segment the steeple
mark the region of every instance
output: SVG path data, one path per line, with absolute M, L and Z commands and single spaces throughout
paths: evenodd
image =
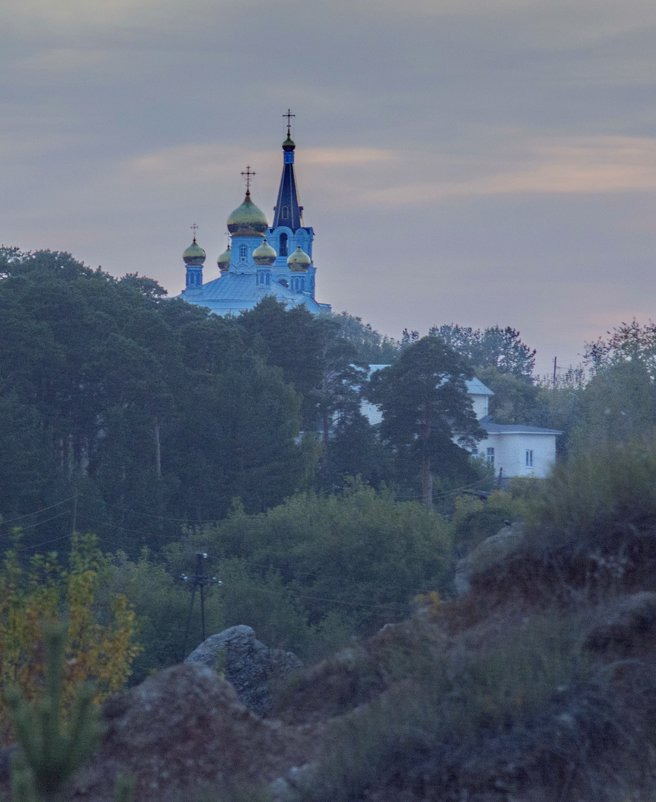
M 280 226 L 286 226 L 294 232 L 303 226 L 302 215 L 304 208 L 300 205 L 294 172 L 294 156 L 295 144 L 291 137 L 291 119 L 296 116 L 289 110 L 282 116 L 287 118 L 287 136 L 282 145 L 283 153 L 283 168 L 276 205 L 274 209 L 274 216 L 272 227 L 274 229 Z

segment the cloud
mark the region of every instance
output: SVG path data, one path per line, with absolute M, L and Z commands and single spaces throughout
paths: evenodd
M 23 34 L 39 34 L 49 32 L 53 35 L 70 34 L 93 30 L 102 30 L 131 21 L 137 23 L 147 17 L 159 16 L 166 13 L 167 4 L 154 0 L 63 0 L 56 2 L 49 0 L 21 0 L 21 3 L 12 4 L 11 14 L 3 14 L 3 25 Z
M 358 202 L 386 205 L 407 205 L 458 198 L 514 194 L 597 194 L 627 192 L 651 192 L 656 190 L 656 139 L 624 136 L 595 136 L 530 141 L 516 148 L 514 153 L 501 155 L 498 162 L 491 157 L 486 164 L 476 159 L 476 174 L 465 174 L 456 179 L 440 180 L 432 168 L 433 178 L 429 181 L 424 180 L 400 184 L 393 181 L 386 187 L 361 188 Z M 420 157 L 423 165 L 430 165 L 432 160 L 429 152 Z M 461 163 L 461 169 L 468 170 Z
M 312 166 L 345 166 L 377 164 L 394 160 L 397 156 L 396 152 L 388 149 L 387 148 L 362 147 L 326 148 L 308 148 L 303 150 L 303 163 Z

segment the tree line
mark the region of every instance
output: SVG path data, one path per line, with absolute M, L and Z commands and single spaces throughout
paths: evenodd
M 656 411 L 653 384 L 655 354 L 653 327 L 627 323 L 586 349 L 584 366 L 553 383 L 534 376 L 535 354 L 513 327 L 477 329 L 446 323 L 432 328 L 426 338 L 406 329 L 399 341 L 383 337 L 359 319 L 346 314 L 314 317 L 301 308 L 286 310 L 269 297 L 239 318 L 222 318 L 167 296 L 154 280 L 131 273 L 120 279 L 77 262 L 70 254 L 45 251 L 29 253 L 6 247 L 0 250 L 0 316 L 4 342 L 0 354 L 0 516 L 22 523 L 27 543 L 74 528 L 109 536 L 132 555 L 144 546 L 157 549 L 186 527 L 223 519 L 236 499 L 247 512 L 261 512 L 302 490 L 339 493 L 347 476 L 360 476 L 374 487 L 389 486 L 401 497 L 430 499 L 434 482 L 442 490 L 477 480 L 483 474 L 453 441 L 454 431 L 469 448 L 481 435 L 462 383 L 474 374 L 492 389 L 491 416 L 499 423 L 529 423 L 563 430 L 558 447 L 563 453 L 599 439 L 632 436 L 652 425 Z M 363 394 L 380 406 L 384 420 L 376 432 L 359 410 Z M 368 364 L 390 364 L 369 378 Z M 56 506 L 65 499 L 73 500 L 63 510 Z
M 407 615 L 417 592 L 450 593 L 454 557 L 523 512 L 525 487 L 494 495 L 486 504 L 462 492 L 472 485 L 492 489 L 493 477 L 467 454 L 481 434 L 466 392 L 465 381 L 475 375 L 494 391 L 490 411 L 496 421 L 532 423 L 562 430 L 560 452 L 582 455 L 595 444 L 630 442 L 652 431 L 656 414 L 654 324 L 625 323 L 585 349 L 583 365 L 554 381 L 535 377 L 535 353 L 512 327 L 470 328 L 453 323 L 434 327 L 425 338 L 407 329 L 398 341 L 382 336 L 359 319 L 346 314 L 314 317 L 301 308 L 287 310 L 269 297 L 239 318 L 222 318 L 167 296 L 154 280 L 131 273 L 119 279 L 81 264 L 67 253 L 2 248 L 0 258 L 0 518 L 6 596 L 21 609 L 34 608 L 33 590 L 43 576 L 51 609 L 66 609 L 67 585 L 56 566 L 80 565 L 73 532 L 93 532 L 98 543 L 93 562 L 98 594 L 92 606 L 101 620 L 110 621 L 110 597 L 126 598 L 138 617 L 134 635 L 144 646 L 136 661 L 136 677 L 182 657 L 190 591 L 176 579 L 191 568 L 196 550 L 208 551 L 222 585 L 211 588 L 210 628 L 249 622 L 271 645 L 286 645 L 308 655 Z M 362 397 L 380 405 L 383 423 L 373 428 L 361 412 Z M 417 502 L 436 500 L 434 513 Z M 199 639 L 194 618 L 189 643 Z M 368 375 L 370 364 L 390 366 Z M 14 646 L 19 634 L 4 634 Z

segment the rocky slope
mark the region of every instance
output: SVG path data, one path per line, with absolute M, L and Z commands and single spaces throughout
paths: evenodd
M 111 802 L 117 775 L 134 777 L 138 802 L 269 800 L 296 802 L 417 802 L 428 799 L 437 802 L 648 802 L 656 783 L 656 522 L 647 519 L 640 526 L 588 548 L 555 539 L 551 545 L 517 533 L 490 541 L 468 559 L 465 593 L 448 603 L 432 599 L 408 621 L 385 627 L 374 636 L 313 667 L 300 669 L 292 656 L 267 651 L 247 626 L 213 638 L 220 654 L 207 643 L 190 663 L 168 669 L 108 701 L 103 710 L 105 733 L 96 758 L 76 777 L 68 799 L 80 802 Z M 283 665 L 286 682 L 267 685 L 274 668 Z M 249 653 L 260 661 L 250 673 L 257 691 L 247 682 Z M 256 715 L 244 702 L 267 716 Z M 238 692 L 222 675 L 232 678 Z

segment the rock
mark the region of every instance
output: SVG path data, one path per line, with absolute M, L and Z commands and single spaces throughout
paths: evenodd
M 457 595 L 463 595 L 469 591 L 472 577 L 479 572 L 502 560 L 516 548 L 523 538 L 524 532 L 522 523 L 515 523 L 504 527 L 496 534 L 489 537 L 484 540 L 456 565 L 454 582 Z
M 623 598 L 604 613 L 603 619 L 589 630 L 584 642 L 584 647 L 597 652 L 609 651 L 615 654 L 627 655 L 644 646 L 654 646 L 656 642 L 656 592 L 644 591 Z
M 135 688 L 111 698 L 102 709 L 105 732 L 98 754 L 76 777 L 70 798 L 82 802 L 112 802 L 115 778 L 121 774 L 133 776 L 137 782 L 134 798 L 142 802 L 172 802 L 184 799 L 196 799 L 204 791 L 208 799 L 221 798 L 221 789 L 236 783 L 243 786 L 267 784 L 286 774 L 290 767 L 306 761 L 306 747 L 295 733 L 274 722 L 264 720 L 251 713 L 240 703 L 233 687 L 213 670 L 199 664 L 187 664 L 164 670 Z
M 233 685 L 241 702 L 250 710 L 259 715 L 267 715 L 271 710 L 272 705 L 271 692 L 271 683 L 278 681 L 300 670 L 303 664 L 295 654 L 282 650 L 269 648 L 256 639 L 254 629 L 245 625 L 237 625 L 209 637 L 185 659 L 185 663 L 205 665 L 218 671 Z

